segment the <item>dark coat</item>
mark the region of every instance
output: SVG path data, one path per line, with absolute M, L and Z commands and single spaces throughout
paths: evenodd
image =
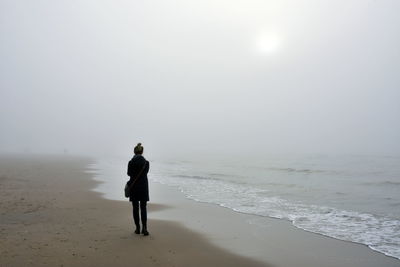
M 139 172 L 143 169 L 142 173 L 140 175 L 137 180 L 131 188 L 130 196 L 129 201 L 149 201 L 149 196 L 148 181 L 147 174 L 149 170 L 149 162 L 141 155 L 135 155 L 128 163 L 127 175 L 130 176 L 129 185 L 132 184 Z M 146 164 L 145 168 L 142 167 Z

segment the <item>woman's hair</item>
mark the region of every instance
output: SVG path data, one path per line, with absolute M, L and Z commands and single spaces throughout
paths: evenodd
M 143 152 L 143 145 L 142 147 L 141 143 L 139 143 L 135 146 L 134 151 L 134 153 L 137 154 L 142 154 Z

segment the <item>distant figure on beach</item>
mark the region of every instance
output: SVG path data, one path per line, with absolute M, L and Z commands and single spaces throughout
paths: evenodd
M 128 200 L 132 202 L 133 210 L 133 217 L 136 228 L 135 233 L 140 234 L 141 233 L 146 236 L 150 234 L 147 229 L 147 201 L 149 201 L 149 196 L 148 181 L 147 174 L 149 170 L 149 162 L 142 156 L 144 148 L 139 142 L 134 149 L 134 154 L 135 154 L 128 164 L 127 174 L 130 178 L 128 184 L 131 185 L 130 196 Z M 140 216 L 142 224 L 142 232 L 140 227 L 139 210 L 140 206 Z

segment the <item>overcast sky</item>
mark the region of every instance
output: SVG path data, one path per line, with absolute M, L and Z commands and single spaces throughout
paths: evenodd
M 400 155 L 400 1 L 396 0 L 200 0 L 148 0 L 144 1 L 122 0 L 36 1 L 0 0 L 0 152 L 33 152 L 59 153 L 66 149 L 71 153 L 110 154 L 127 154 L 139 140 L 154 155 L 190 153 L 343 153 Z

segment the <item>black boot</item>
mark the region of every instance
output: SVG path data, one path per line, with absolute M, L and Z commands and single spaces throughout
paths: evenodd
M 149 234 L 149 232 L 147 230 L 147 226 L 145 225 L 143 225 L 142 233 L 144 236 L 148 236 Z
M 140 225 L 136 225 L 135 235 L 136 234 L 140 234 Z

